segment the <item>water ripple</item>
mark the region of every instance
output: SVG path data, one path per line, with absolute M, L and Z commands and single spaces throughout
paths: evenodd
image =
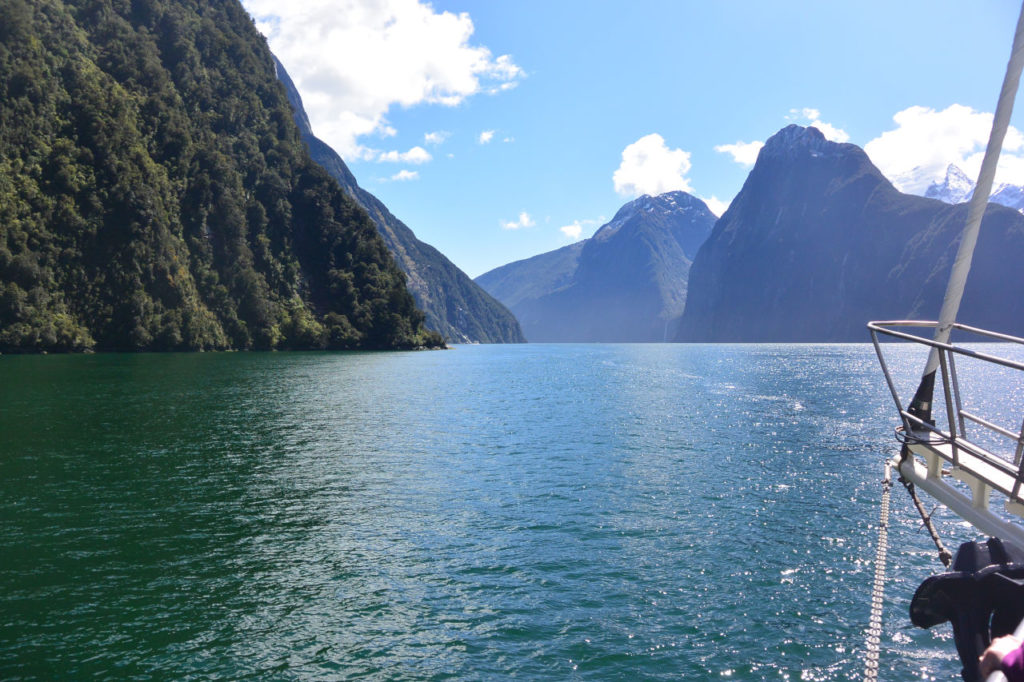
M 319 679 L 646 679 L 841 680 L 859 676 L 868 617 L 882 456 L 892 452 L 889 398 L 868 346 L 533 346 L 461 347 L 451 352 L 403 354 L 230 354 L 0 358 L 0 679 L 86 678 Z M 948 631 L 924 632 L 906 623 L 907 603 L 917 583 L 936 568 L 933 550 L 903 498 L 894 498 L 883 657 L 890 678 L 959 679 Z M 944 516 L 949 532 L 966 533 Z

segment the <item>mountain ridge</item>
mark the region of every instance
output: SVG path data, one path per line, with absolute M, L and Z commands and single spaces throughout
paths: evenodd
M 830 142 L 816 129 L 789 126 L 768 140 L 742 188 L 697 255 L 691 269 L 688 300 L 677 340 L 707 342 L 814 342 L 867 340 L 864 324 L 870 319 L 933 319 L 937 315 L 959 234 L 966 217 L 966 207 L 898 192 L 856 145 Z M 990 204 L 981 231 L 974 266 L 963 300 L 961 321 L 981 327 L 1004 328 L 1008 318 L 1014 325 L 1010 333 L 1024 332 L 1024 305 L 1011 294 L 1024 290 L 1024 277 L 1014 263 L 1024 254 L 1024 216 L 1006 207 Z
M 477 282 L 513 310 L 531 341 L 552 342 L 647 342 L 671 340 L 686 298 L 686 276 L 692 258 L 716 220 L 703 202 L 684 192 L 670 192 L 654 197 L 645 195 L 622 206 L 613 217 L 590 238 L 550 252 L 502 266 L 478 277 Z

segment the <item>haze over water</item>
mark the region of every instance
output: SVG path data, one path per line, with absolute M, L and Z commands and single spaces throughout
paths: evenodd
M 862 674 L 884 456 L 894 453 L 892 405 L 870 345 L 526 345 L 460 347 L 448 352 L 352 354 L 318 353 L 0 357 L 0 679 L 144 678 L 407 679 L 768 679 L 843 680 Z M 934 634 L 911 627 L 906 610 L 917 583 L 941 566 L 902 489 L 895 489 L 882 656 L 882 679 L 960 679 L 948 627 Z M 951 547 L 971 534 L 944 517 Z M 897 368 L 923 364 L 908 355 Z

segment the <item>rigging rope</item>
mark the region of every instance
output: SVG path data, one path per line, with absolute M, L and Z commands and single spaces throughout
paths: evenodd
M 874 581 L 872 593 L 871 612 L 866 641 L 866 654 L 864 682 L 872 682 L 878 679 L 879 655 L 882 631 L 882 619 L 888 538 L 889 507 L 892 484 L 891 477 L 891 464 L 887 459 L 885 466 L 879 528 L 879 534 L 876 552 Z
M 927 529 L 939 553 L 939 559 L 948 570 L 952 561 L 952 555 L 949 551 L 943 544 L 933 523 L 931 518 L 931 514 L 926 513 L 924 507 L 917 494 L 914 484 L 902 476 L 899 479 L 907 490 L 914 504 L 922 519 L 924 527 Z

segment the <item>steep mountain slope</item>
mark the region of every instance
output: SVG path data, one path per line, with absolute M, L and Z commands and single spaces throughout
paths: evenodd
M 558 250 L 496 268 L 475 280 L 512 310 L 519 319 L 529 340 L 540 342 L 647 342 L 672 340 L 687 296 L 687 276 L 691 260 L 716 221 L 703 202 L 683 192 L 671 192 L 655 197 L 645 196 L 623 206 L 611 220 L 589 239 Z
M 525 341 L 518 322 L 507 309 L 479 286 L 435 248 L 417 239 L 411 229 L 398 219 L 372 194 L 362 189 L 340 156 L 330 147 L 313 134 L 299 94 L 283 65 L 275 58 L 278 77 L 285 86 L 298 126 L 314 160 L 327 170 L 342 186 L 371 216 L 399 266 L 407 276 L 408 287 L 426 316 L 426 326 L 453 342 L 500 343 L 513 343 Z
M 887 181 L 858 146 L 828 142 L 817 129 L 789 126 L 768 140 L 746 182 L 697 255 L 690 272 L 690 290 L 679 338 L 686 341 L 866 341 L 865 323 L 870 319 L 936 318 L 968 207 L 900 193 Z M 1024 216 L 1010 209 L 990 203 L 983 225 L 959 319 L 965 323 L 992 327 L 1018 334 L 1024 331 L 1024 271 L 1018 265 L 1024 257 Z
M 0 23 L 0 351 L 99 349 L 150 350 L 225 348 L 396 348 L 438 343 L 440 339 L 421 330 L 422 316 L 369 216 L 307 155 L 266 44 L 237 0 L 45 0 L 1 0 Z

